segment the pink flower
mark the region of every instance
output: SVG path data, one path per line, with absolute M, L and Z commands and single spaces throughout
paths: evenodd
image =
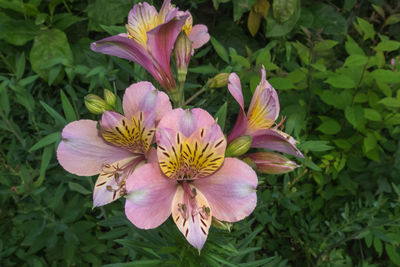
M 197 25 L 192 28 L 191 16 L 189 12 L 180 11 L 172 6 L 169 0 L 165 0 L 159 12 L 152 6 L 145 2 L 137 4 L 131 9 L 128 16 L 127 33 L 123 33 L 100 40 L 91 44 L 91 48 L 93 51 L 115 56 L 133 61 L 143 66 L 160 84 L 167 92 L 173 92 L 177 90 L 177 86 L 170 65 L 170 57 L 176 39 L 179 33 L 184 29 L 193 43 L 193 48 L 198 48 L 208 41 L 209 37 L 206 26 L 202 25 Z
M 125 116 L 112 111 L 104 111 L 99 130 L 97 126 L 99 122 L 90 120 L 81 120 L 69 123 L 63 130 L 62 139 L 57 150 L 57 157 L 60 164 L 69 172 L 77 175 L 88 176 L 100 174 L 95 185 L 93 197 L 94 206 L 100 206 L 110 203 L 126 193 L 125 184 L 126 179 L 138 166 L 146 161 L 156 161 L 156 150 L 149 147 L 153 142 L 156 125 L 164 114 L 172 109 L 168 96 L 164 93 L 156 90 L 150 82 L 140 82 L 130 86 L 126 91 L 123 100 L 123 108 Z
M 252 136 L 253 138 L 251 147 L 258 148 L 264 148 L 278 151 L 297 156 L 303 157 L 302 153 L 297 149 L 296 145 L 297 141 L 294 138 L 278 129 L 279 125 L 276 125 L 275 122 L 279 115 L 280 106 L 277 93 L 274 88 L 270 85 L 266 79 L 266 74 L 264 66 L 261 71 L 262 75 L 261 80 L 252 98 L 248 111 L 247 116 L 244 110 L 244 102 L 240 80 L 240 79 L 236 73 L 230 74 L 228 88 L 230 92 L 240 106 L 240 111 L 235 125 L 232 131 L 228 137 L 228 142 L 230 143 L 239 136 L 248 135 Z
M 140 167 L 127 179 L 126 186 L 128 194 L 125 206 L 125 212 L 129 220 L 138 227 L 144 229 L 155 228 L 164 222 L 171 214 L 174 222 L 190 244 L 200 250 L 205 243 L 213 216 L 220 221 L 235 222 L 247 217 L 254 209 L 257 201 L 256 190 L 258 180 L 256 174 L 246 163 L 234 158 L 224 158 L 226 141 L 220 128 L 211 115 L 202 109 L 196 109 L 190 110 L 175 109 L 168 113 L 161 119 L 156 133 L 158 146 L 157 151 L 158 163 L 149 163 Z
M 268 174 L 281 174 L 289 172 L 293 170 L 299 166 L 296 163 L 281 155 L 277 153 L 263 151 L 261 152 L 250 153 L 245 155 L 243 160 L 250 163 L 250 165 L 254 165 L 256 170 L 261 173 Z

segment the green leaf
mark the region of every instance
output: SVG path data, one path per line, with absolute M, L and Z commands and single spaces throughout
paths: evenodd
M 61 98 L 62 105 L 65 116 L 68 122 L 71 122 L 77 120 L 77 117 L 73 107 L 68 98 L 62 90 L 60 90 Z
M 243 13 L 250 11 L 251 7 L 253 6 L 256 1 L 257 0 L 232 0 L 233 4 L 233 15 L 234 21 L 236 21 L 240 19 L 242 17 Z
M 331 49 L 339 43 L 337 41 L 329 40 L 323 40 L 319 42 L 314 46 L 314 51 L 319 52 L 329 50 Z
M 16 73 L 15 71 L 16 80 L 20 80 L 22 77 L 24 73 L 25 67 L 25 54 L 23 51 L 18 58 L 16 65 Z
M 189 71 L 193 73 L 208 74 L 219 73 L 218 69 L 211 65 L 202 65 L 204 66 L 199 66 L 191 68 L 189 68 Z
M 296 87 L 289 79 L 280 77 L 273 77 L 268 80 L 269 82 L 275 89 L 280 90 L 284 90 L 295 89 Z
M 362 34 L 364 35 L 364 40 L 370 39 L 373 40 L 375 35 L 375 31 L 373 25 L 371 24 L 367 21 L 361 18 L 357 17 L 357 20 L 358 24 L 355 23 L 355 26 L 358 31 Z
M 355 106 L 350 106 L 345 109 L 345 116 L 348 121 L 356 128 L 357 128 L 363 124 L 364 120 L 364 111 L 362 107 L 357 105 Z
M 351 55 L 360 55 L 365 56 L 365 53 L 360 47 L 354 40 L 353 38 L 348 35 L 347 36 L 347 40 L 345 44 L 345 48 L 348 54 Z
M 318 152 L 330 150 L 335 148 L 329 145 L 329 141 L 306 141 L 301 143 L 300 142 L 299 147 L 303 150 L 308 150 Z
M 367 133 L 367 136 L 365 137 L 363 142 L 364 148 L 365 153 L 367 153 L 376 147 L 377 143 L 377 140 L 374 134 L 372 133 Z
M 222 59 L 227 63 L 229 64 L 229 57 L 228 53 L 221 43 L 220 43 L 213 37 L 211 37 L 210 40 L 213 47 L 216 52 L 220 57 Z
M 388 243 L 385 243 L 385 246 L 386 252 L 392 262 L 393 263 L 398 266 L 400 266 L 400 255 L 397 251 L 396 247 L 395 247 Z
M 281 20 L 281 16 L 277 19 L 276 19 L 272 16 L 267 16 L 266 29 L 265 36 L 269 38 L 272 37 L 279 37 L 284 36 L 290 32 L 296 25 L 296 24 L 300 17 L 300 1 L 296 0 L 297 1 L 289 1 L 292 2 L 297 2 L 297 4 L 295 8 L 295 12 L 289 17 L 290 18 L 282 23 L 278 21 Z M 286 19 L 285 15 L 282 19 Z M 273 5 L 275 2 L 274 0 Z
M 399 22 L 400 22 L 400 14 L 396 13 L 398 14 L 393 14 L 388 17 L 385 21 L 384 25 L 390 25 L 395 24 Z
M 383 52 L 387 52 L 394 51 L 400 48 L 400 42 L 391 40 L 385 40 L 387 39 L 383 40 L 375 47 L 374 46 L 374 50 Z
M 13 45 L 21 46 L 30 41 L 39 33 L 39 26 L 35 25 L 34 21 L 30 20 L 6 20 L 0 24 L 0 38 Z M 0 12 L 0 17 L 4 14 Z
M 312 28 L 316 30 L 321 30 L 325 35 L 329 34 L 334 35 L 344 35 L 347 31 L 347 20 L 343 17 L 341 13 L 336 10 L 331 6 L 326 4 L 316 2 L 316 3 L 312 5 L 311 9 L 313 13 L 314 17 Z
M 355 55 L 350 55 L 350 56 L 346 58 L 346 60 L 344 64 L 344 66 L 351 67 L 359 67 L 364 65 L 368 63 L 368 57 L 367 57 L 363 55 L 357 54 L 353 54 Z
M 227 102 L 225 102 L 219 109 L 216 114 L 215 117 L 219 126 L 220 126 L 222 131 L 224 131 L 226 118 L 227 114 Z
M 40 173 L 38 179 L 34 182 L 34 186 L 37 188 L 41 186 L 44 180 L 47 168 L 49 164 L 52 157 L 53 152 L 54 148 L 52 145 L 49 145 L 44 148 L 41 160 L 40 171 Z
M 91 194 L 92 192 L 88 190 L 81 185 L 77 183 L 72 182 L 68 182 L 68 187 L 69 185 L 70 190 L 75 191 L 82 194 L 87 195 Z
M 379 258 L 382 254 L 383 250 L 382 242 L 378 237 L 374 237 L 374 239 L 373 244 L 375 249 L 379 256 Z
M 282 24 L 283 23 L 290 19 L 291 16 L 295 13 L 297 6 L 297 0 L 274 0 L 272 6 L 273 11 L 273 15 L 277 22 Z
M 332 119 L 327 119 L 329 120 L 325 120 L 321 125 L 319 125 L 316 129 L 325 134 L 332 135 L 337 134 L 339 131 L 340 133 L 341 127 L 340 125 L 336 120 Z
M 103 31 L 100 25 L 105 25 L 109 26 L 119 24 L 126 23 L 128 12 L 132 7 L 132 0 L 93 0 L 95 1 L 90 1 L 87 7 L 88 17 L 89 18 L 88 29 L 90 31 Z
M 365 108 L 364 111 L 364 117 L 369 120 L 374 121 L 378 121 L 376 122 L 382 121 L 382 117 L 380 113 L 373 109 L 367 108 Z
M 46 136 L 41 139 L 28 150 L 28 152 L 32 152 L 43 147 L 54 143 L 59 141 L 61 138 L 61 133 L 59 132 L 55 132 Z
M 41 104 L 44 108 L 49 114 L 51 116 L 54 118 L 56 122 L 63 126 L 67 124 L 67 121 L 56 111 L 51 107 L 42 101 L 40 101 Z
M 394 72 L 391 70 L 379 69 L 377 69 L 372 72 L 371 73 L 372 77 L 378 81 L 390 83 L 399 83 L 400 81 L 400 76 L 398 73 Z
M 341 74 L 336 74 L 334 75 L 333 75 L 326 80 L 323 82 L 325 82 L 337 88 L 343 88 L 347 89 L 354 88 L 356 85 L 356 83 L 348 76 Z
M 116 35 L 122 33 L 124 33 L 126 31 L 126 27 L 122 26 L 110 26 L 102 25 L 101 23 L 100 27 L 106 32 L 111 35 Z
M 384 98 L 377 103 L 379 103 L 385 105 L 386 107 L 393 108 L 399 108 L 400 106 L 400 99 L 391 97 L 386 97 Z
M 250 67 L 250 63 L 248 59 L 242 56 L 235 54 L 231 54 L 232 62 L 232 64 L 236 63 L 240 65 L 245 68 L 249 69 Z
M 35 38 L 33 46 L 30 52 L 30 60 L 32 68 L 36 73 L 40 75 L 43 80 L 48 81 L 51 69 L 46 68 L 46 65 L 50 60 L 60 58 L 65 60 L 64 65 L 72 65 L 73 61 L 73 56 L 65 33 L 57 29 L 53 29 L 49 30 L 45 30 L 39 35 Z M 52 73 L 53 76 L 56 75 Z M 55 79 L 54 77 L 51 79 Z

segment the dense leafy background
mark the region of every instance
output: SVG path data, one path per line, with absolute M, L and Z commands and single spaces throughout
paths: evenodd
M 0 0 L 0 266 L 97 266 L 107 264 L 118 266 L 389 266 L 400 265 L 400 145 L 399 141 L 400 129 L 400 9 L 398 1 L 368 0 L 321 1 L 270 0 L 269 14 L 264 14 L 256 7 L 267 2 L 251 0 L 174 1 L 182 9 L 191 9 L 195 23 L 206 23 L 212 36 L 211 42 L 197 52 L 191 62 L 186 95 L 193 95 L 209 78 L 218 73 L 235 71 L 240 75 L 247 104 L 258 82 L 261 64 L 266 67 L 268 80 L 278 90 L 283 114 L 286 118 L 286 131 L 298 139 L 305 158 L 294 172 L 279 176 L 259 175 L 258 207 L 250 217 L 234 225 L 231 233 L 213 227 L 201 255 L 188 244 L 170 220 L 157 229 L 146 231 L 135 228 L 123 215 L 123 200 L 101 208 L 92 209 L 91 191 L 96 177 L 78 177 L 65 172 L 56 161 L 55 153 L 62 128 L 69 122 L 82 118 L 99 119 L 85 109 L 83 97 L 90 92 L 101 95 L 104 87 L 113 90 L 121 97 L 125 88 L 133 82 L 152 79 L 140 66 L 117 58 L 94 53 L 89 48 L 90 42 L 123 31 L 128 12 L 135 0 L 95 0 L 85 1 L 61 0 L 41 1 Z M 227 102 L 226 129 L 231 129 L 239 107 L 224 88 L 209 90 L 191 103 L 214 114 Z M 159 7 L 162 2 L 150 1 Z

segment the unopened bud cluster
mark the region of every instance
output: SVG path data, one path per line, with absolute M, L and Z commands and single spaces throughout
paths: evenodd
M 102 114 L 104 111 L 109 110 L 114 110 L 115 108 L 116 101 L 116 97 L 110 90 L 106 89 L 104 89 L 104 99 L 94 94 L 90 94 L 86 96 L 85 97 L 85 105 L 88 110 L 92 113 L 98 115 Z

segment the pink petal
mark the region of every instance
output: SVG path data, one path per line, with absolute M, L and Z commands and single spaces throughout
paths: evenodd
M 263 151 L 261 152 L 252 153 L 244 155 L 246 158 L 251 160 L 255 165 L 257 171 L 262 173 L 269 174 L 281 174 L 289 172 L 293 170 L 299 166 L 295 163 L 282 155 L 272 152 Z
M 127 28 L 130 35 L 134 39 L 143 46 L 146 47 L 147 37 L 147 32 L 152 29 L 159 25 L 157 18 L 158 13 L 154 6 L 150 5 L 146 2 L 142 2 L 144 3 L 135 4 L 128 14 L 128 21 Z
M 212 218 L 212 213 L 208 201 L 202 193 L 194 187 L 186 184 L 188 190 L 195 190 L 190 192 L 185 192 L 181 185 L 178 187 L 172 203 L 172 217 L 178 228 L 192 246 L 200 250 L 206 241 Z M 197 192 L 194 196 L 192 192 Z
M 235 158 L 225 158 L 224 164 L 222 166 L 216 173 L 206 178 L 194 181 L 194 186 L 202 192 L 210 204 L 213 216 L 220 220 L 230 222 L 235 222 L 241 220 L 249 215 L 254 209 L 256 207 L 257 199 L 256 189 L 258 181 L 257 176 L 253 169 L 245 163 Z
M 257 87 L 255 92 L 253 96 L 248 110 L 247 119 L 247 129 L 246 133 L 250 134 L 258 130 L 267 129 L 272 126 L 279 115 L 280 106 L 278 96 L 276 90 L 270 85 L 266 79 L 266 75 L 264 66 L 261 71 L 262 73 L 262 77 L 260 83 Z
M 236 73 L 232 73 L 231 75 L 230 73 L 229 80 L 228 89 L 231 94 L 239 104 L 240 105 L 240 109 L 239 114 L 234 127 L 228 137 L 228 143 L 232 142 L 233 140 L 242 135 L 245 133 L 247 125 L 247 121 L 246 116 L 244 109 L 244 102 L 241 85 L 240 83 L 240 79 Z
M 134 155 L 134 156 L 121 160 L 105 166 L 103 170 L 100 174 L 97 180 L 94 188 L 93 197 L 93 206 L 96 207 L 105 205 L 114 201 L 118 199 L 125 194 L 125 188 L 124 184 L 127 178 L 141 162 L 144 162 L 144 155 Z
M 115 56 L 129 60 L 137 63 L 141 65 L 154 76 L 156 80 L 160 82 L 158 72 L 155 67 L 152 58 L 145 48 L 138 43 L 132 39 L 128 38 L 127 34 L 121 34 L 109 37 L 108 37 L 98 41 L 91 43 L 91 50 L 105 54 Z
M 200 24 L 196 24 L 198 25 L 194 25 L 189 34 L 188 37 L 192 42 L 192 45 L 193 49 L 197 49 L 199 48 L 209 41 L 210 37 L 209 33 L 208 35 L 208 30 L 207 26 Z
M 177 89 L 175 80 L 171 70 L 170 62 L 171 54 L 175 41 L 183 26 L 187 17 L 187 15 L 184 16 L 175 18 L 166 23 L 162 24 L 151 30 L 147 34 L 147 48 L 159 67 L 163 76 L 159 78 L 162 78 L 162 82 L 159 81 L 162 86 L 168 91 Z
M 129 176 L 126 182 L 126 189 L 128 193 L 125 205 L 125 213 L 129 220 L 136 226 L 143 229 L 148 229 L 157 227 L 163 223 L 168 218 L 171 213 L 171 204 L 177 188 L 177 183 L 163 175 L 160 170 L 158 164 L 152 163 L 148 163 L 134 171 L 132 175 Z
M 303 158 L 304 157 L 300 151 L 296 146 L 297 141 L 292 137 L 285 133 L 275 129 L 268 129 L 266 130 L 260 130 L 252 134 L 253 138 L 251 147 L 258 148 L 263 148 L 277 151 L 285 153 Z
M 163 92 L 158 91 L 150 82 L 144 81 L 133 84 L 126 89 L 123 99 L 123 107 L 124 113 L 127 118 L 131 118 L 135 114 L 140 111 L 144 112 L 146 116 L 150 116 L 146 114 L 155 113 L 155 119 L 157 123 L 163 115 L 172 110 L 172 107 L 168 96 Z
M 62 134 L 63 139 L 60 143 L 57 150 L 57 158 L 60 164 L 69 172 L 77 175 L 86 176 L 94 175 L 100 173 L 104 164 L 110 164 L 125 158 L 131 157 L 132 153 L 123 149 L 110 145 L 103 140 L 97 127 L 97 122 L 90 120 L 78 120 L 70 123 L 64 127 Z
M 147 163 L 158 163 L 157 150 L 153 147 L 151 147 L 146 155 L 146 159 Z
M 184 110 L 179 108 L 173 110 L 165 115 L 159 122 L 158 128 L 168 128 L 174 131 L 179 131 L 183 133 L 186 137 L 190 137 L 193 132 L 200 128 L 207 128 L 215 123 L 215 121 L 211 115 L 206 111 L 202 109 L 197 108 L 190 110 Z

